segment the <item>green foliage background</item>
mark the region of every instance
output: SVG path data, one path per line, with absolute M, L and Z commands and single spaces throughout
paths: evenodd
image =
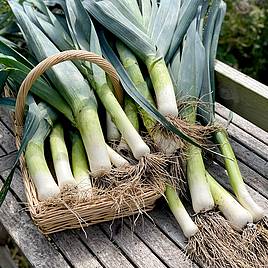
M 268 85 L 268 77 L 267 73 L 268 69 L 268 0 L 225 0 L 227 4 L 227 11 L 222 30 L 219 45 L 217 58 L 224 62 L 229 64 L 256 79 Z

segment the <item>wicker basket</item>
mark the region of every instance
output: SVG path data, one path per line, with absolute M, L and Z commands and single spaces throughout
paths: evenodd
M 27 171 L 24 157 L 22 156 L 20 160 L 21 169 L 24 182 L 29 211 L 34 222 L 39 228 L 42 233 L 47 234 L 69 229 L 84 227 L 94 224 L 127 216 L 153 209 L 155 201 L 164 193 L 164 183 L 159 182 L 158 185 L 151 185 L 147 183 L 141 190 L 134 194 L 140 198 L 133 199 L 131 195 L 126 196 L 124 202 L 120 203 L 116 203 L 112 196 L 108 195 L 104 192 L 93 191 L 92 196 L 86 199 L 84 198 L 71 204 L 66 201 L 69 197 L 67 192 L 67 199 L 60 197 L 50 202 L 50 205 L 44 205 L 38 199 L 35 187 Z M 67 60 L 82 60 L 89 61 L 96 64 L 104 70 L 109 76 L 115 89 L 115 93 L 120 102 L 122 99 L 122 90 L 117 73 L 111 64 L 101 57 L 91 52 L 74 50 L 65 51 L 49 57 L 38 64 L 27 76 L 21 85 L 17 98 L 15 113 L 15 121 L 16 143 L 19 149 L 23 127 L 24 117 L 23 119 L 25 102 L 27 94 L 35 81 L 48 69 L 54 65 Z

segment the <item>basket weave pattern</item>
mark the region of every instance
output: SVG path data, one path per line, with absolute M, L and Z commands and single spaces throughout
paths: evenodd
M 163 194 L 164 188 L 164 183 L 154 181 L 151 185 L 147 183 L 142 189 L 137 188 L 134 199 L 129 194 L 124 197 L 124 202 L 119 202 L 110 195 L 100 191 L 95 191 L 94 188 L 90 198 L 76 198 L 75 202 L 68 202 L 68 197 L 72 198 L 74 193 L 52 200 L 49 205 L 44 205 L 38 199 L 35 187 L 28 173 L 24 156 L 21 156 L 20 160 L 21 170 L 25 187 L 25 191 L 27 199 L 29 211 L 34 222 L 44 234 L 52 233 L 69 229 L 84 227 L 94 224 L 127 216 L 153 209 L 155 201 Z M 82 60 L 89 61 L 96 64 L 104 70 L 109 76 L 113 84 L 115 90 L 115 94 L 121 104 L 123 98 L 121 85 L 117 73 L 111 64 L 101 57 L 91 52 L 75 50 L 68 50 L 49 57 L 38 64 L 27 76 L 21 85 L 17 98 L 15 113 L 15 122 L 16 142 L 17 148 L 19 148 L 22 134 L 24 109 L 26 97 L 34 82 L 48 69 L 54 65 L 67 60 Z

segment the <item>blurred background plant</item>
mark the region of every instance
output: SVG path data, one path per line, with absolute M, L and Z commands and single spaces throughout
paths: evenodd
M 19 34 L 19 29 L 14 21 L 14 18 L 12 13 L 9 7 L 8 2 L 7 0 L 0 0 L 0 39 L 8 44 L 13 47 L 17 45 L 19 46 L 22 45 L 22 38 L 20 32 Z M 18 1 L 23 3 L 23 0 Z
M 217 58 L 222 61 L 238 69 L 263 83 L 268 84 L 268 78 L 267 74 L 268 68 L 268 0 L 225 0 L 227 4 L 227 11 L 222 30 L 218 50 Z

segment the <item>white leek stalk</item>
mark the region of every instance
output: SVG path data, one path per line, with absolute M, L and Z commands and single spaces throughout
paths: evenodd
M 110 160 L 115 167 L 120 167 L 124 166 L 129 165 L 129 162 L 119 154 L 115 151 L 108 145 L 107 144 L 108 155 L 109 153 Z
M 229 221 L 236 230 L 240 230 L 248 224 L 253 222 L 253 219 L 250 213 L 237 202 L 215 179 L 207 172 L 206 171 L 206 175 L 213 197 L 215 203 L 228 221 Z
M 106 113 L 106 133 L 108 141 L 110 141 L 111 142 L 120 140 L 120 136 L 121 136 L 119 131 L 118 130 L 116 126 L 113 122 L 109 114 L 110 113 Z
M 177 117 L 178 115 L 177 103 L 176 100 L 174 87 L 167 68 L 165 63 L 163 59 L 158 59 L 154 57 L 150 57 L 146 60 L 146 64 L 153 85 L 156 97 L 157 107 L 159 111 L 165 116 L 172 116 Z
M 166 188 L 165 195 L 170 209 L 175 217 L 181 228 L 184 234 L 187 238 L 189 238 L 194 235 L 195 235 L 198 230 L 198 228 L 189 215 L 183 205 L 174 187 L 167 185 Z
M 187 166 L 187 176 L 191 197 L 193 208 L 196 213 L 207 211 L 214 207 L 214 203 L 213 199 L 207 180 L 202 156 L 201 149 L 193 145 L 189 145 L 188 151 Z
M 95 176 L 98 176 L 110 170 L 111 166 L 106 146 L 106 144 L 104 149 L 103 146 L 103 142 L 105 145 L 105 141 L 103 136 L 101 127 L 96 109 L 90 107 L 86 107 L 80 111 L 78 115 L 76 119 L 77 119 L 77 126 L 81 135 L 87 154 L 90 166 L 91 173 Z
M 53 162 L 59 187 L 62 191 L 65 187 L 73 187 L 77 185 L 77 184 L 73 176 L 70 165 L 68 153 L 65 142 L 64 137 L 64 133 L 63 128 L 61 124 L 57 123 L 53 128 L 53 129 L 50 135 L 50 147 L 52 155 Z
M 80 189 L 84 191 L 89 191 L 92 187 L 92 186 L 89 173 L 89 168 L 85 151 L 82 140 L 79 134 L 75 132 L 70 132 L 70 136 L 72 143 L 72 169 L 74 178 L 76 181 L 78 189 Z

